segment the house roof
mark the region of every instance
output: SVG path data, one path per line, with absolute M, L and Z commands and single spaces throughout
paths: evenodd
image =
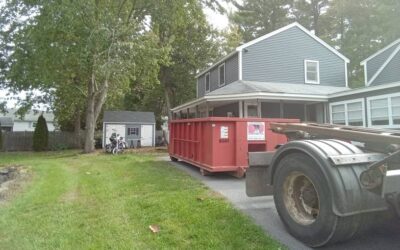
M 53 112 L 48 112 L 35 110 L 31 110 L 26 113 L 22 118 L 18 115 L 16 114 L 17 110 L 18 109 L 9 109 L 5 115 L 3 116 L 8 117 L 9 117 L 15 121 L 21 122 L 22 121 L 35 122 L 37 121 L 39 116 L 43 113 L 43 115 L 46 120 L 46 122 L 54 122 L 54 116 Z
M 224 95 L 241 94 L 259 92 L 272 93 L 276 93 L 300 95 L 310 95 L 325 96 L 330 94 L 348 90 L 350 89 L 346 87 L 338 87 L 318 85 L 318 86 L 307 84 L 280 83 L 265 82 L 245 81 L 237 81 L 223 87 L 206 94 L 206 96 L 217 96 Z
M 10 117 L 0 117 L 0 126 L 3 127 L 13 127 L 13 119 Z
M 295 21 L 294 23 L 288 25 L 269 33 L 259 37 L 242 45 L 238 47 L 234 51 L 222 58 L 218 61 L 196 75 L 196 79 L 197 78 L 218 65 L 219 64 L 228 59 L 234 55 L 240 52 L 244 49 L 252 45 L 261 41 L 269 38 L 282 32 L 294 27 L 297 27 L 308 35 L 315 40 L 321 44 L 336 55 L 348 63 L 350 60 L 339 52 L 334 48 L 312 33 L 304 27 Z
M 103 122 L 127 123 L 155 123 L 155 117 L 153 112 L 147 112 L 127 111 L 105 111 L 104 114 L 103 118 Z
M 176 111 L 191 107 L 209 101 L 222 101 L 245 100 L 255 99 L 278 100 L 288 100 L 312 102 L 327 102 L 330 94 L 351 90 L 347 87 L 337 87 L 305 84 L 280 83 L 245 81 L 239 80 L 211 92 L 200 98 L 186 103 L 172 109 L 172 111 Z
M 382 90 L 385 89 L 400 87 L 400 82 L 396 82 L 392 83 L 389 83 L 380 85 L 365 87 L 367 86 L 363 87 L 357 88 L 346 91 L 339 92 L 335 93 L 329 95 L 329 98 L 332 98 L 346 96 L 351 95 L 364 93 Z

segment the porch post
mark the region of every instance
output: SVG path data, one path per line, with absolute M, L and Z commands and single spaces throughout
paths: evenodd
M 280 100 L 280 118 L 283 118 L 284 116 L 283 102 L 284 101 Z
M 304 121 L 307 122 L 308 122 L 308 115 L 307 108 L 307 104 L 304 104 Z
M 238 103 L 239 113 L 239 117 L 242 118 L 243 118 L 243 102 L 241 99 Z

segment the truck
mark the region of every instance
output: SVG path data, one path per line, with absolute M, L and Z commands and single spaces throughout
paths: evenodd
M 395 216 L 400 217 L 400 130 L 387 130 L 328 124 L 302 123 L 297 119 L 240 118 L 220 117 L 200 118 L 173 120 L 169 122 L 170 135 L 169 153 L 172 161 L 181 160 L 198 167 L 203 175 L 221 172 L 227 172 L 239 177 L 245 176 L 247 195 L 251 197 L 273 195 L 277 211 L 288 232 L 302 242 L 312 247 L 319 247 L 350 239 L 359 233 L 375 225 L 374 219 Z
M 375 225 L 374 219 L 395 216 L 400 217 L 400 131 L 392 130 L 386 130 L 327 124 L 301 123 L 271 123 L 270 127 L 273 132 L 286 135 L 289 142 L 276 146 L 276 150 L 261 152 L 249 152 L 249 167 L 246 172 L 246 192 L 249 197 L 273 195 L 276 208 L 281 220 L 289 233 L 296 238 L 311 247 L 319 247 L 350 239 L 359 233 Z

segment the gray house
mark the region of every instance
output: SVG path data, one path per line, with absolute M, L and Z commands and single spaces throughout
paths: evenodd
M 330 98 L 330 117 L 331 123 L 337 124 L 354 125 L 358 125 L 368 127 L 400 129 L 400 38 L 361 62 L 364 67 L 365 83 L 365 87 L 331 95 Z
M 103 118 L 103 148 L 110 142 L 109 139 L 112 136 L 119 136 L 123 137 L 129 147 L 148 146 L 155 146 L 155 117 L 153 112 L 144 112 L 122 111 L 105 111 Z
M 179 106 L 172 109 L 174 118 L 183 118 L 217 116 L 281 118 L 299 118 L 304 121 L 329 122 L 329 95 L 349 90 L 347 82 L 347 69 L 348 59 L 298 23 L 293 23 L 240 46 L 234 51 L 197 75 L 197 99 Z

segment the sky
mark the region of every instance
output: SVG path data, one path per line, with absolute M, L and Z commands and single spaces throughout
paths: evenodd
M 215 28 L 219 30 L 222 30 L 228 27 L 229 22 L 228 18 L 226 14 L 221 14 L 208 8 L 205 8 L 204 11 L 206 15 L 208 22 Z M 16 98 L 11 95 L 7 95 L 8 91 L 6 90 L 1 90 L 0 88 L 0 102 L 5 101 L 7 101 L 7 104 L 8 108 L 13 108 L 16 104 Z M 234 7 L 230 4 L 223 3 L 224 7 L 229 11 L 235 11 Z M 23 92 L 18 95 L 21 99 L 22 98 L 26 95 Z M 0 6 L 1 8 L 4 4 L 5 0 L 0 0 Z

